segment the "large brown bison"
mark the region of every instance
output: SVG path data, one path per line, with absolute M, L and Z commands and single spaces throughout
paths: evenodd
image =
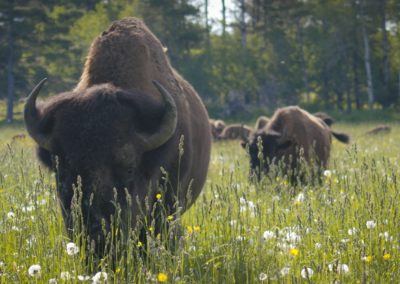
M 226 126 L 219 136 L 218 135 L 218 139 L 223 140 L 238 139 L 242 139 L 249 136 L 250 134 L 253 130 L 252 128 L 246 125 L 240 124 L 233 124 Z
M 217 119 L 218 120 L 213 119 L 209 119 L 209 121 L 211 129 L 212 137 L 215 139 L 217 139 L 226 126 L 225 122 L 223 120 Z
M 263 128 L 267 125 L 270 120 L 268 117 L 264 116 L 260 116 L 256 121 L 254 128 L 254 130 L 258 130 Z
M 244 148 L 249 147 L 251 175 L 260 178 L 261 172 L 267 173 L 271 163 L 275 162 L 282 161 L 285 166 L 284 168 L 291 177 L 295 179 L 298 172 L 299 161 L 300 155 L 308 162 L 315 161 L 320 169 L 326 168 L 329 159 L 332 135 L 341 142 L 348 143 L 349 138 L 346 134 L 334 132 L 321 120 L 298 107 L 293 106 L 282 108 L 277 110 L 266 127 L 260 130 L 253 132 L 248 140 L 241 142 Z M 262 154 L 265 161 L 261 162 L 259 158 L 259 142 L 262 146 Z M 264 168 L 260 171 L 260 165 Z
M 145 205 L 145 199 L 156 205 L 156 193 L 160 193 L 168 214 L 172 214 L 180 208 L 184 211 L 194 202 L 200 193 L 205 181 L 210 157 L 211 135 L 207 112 L 201 100 L 191 85 L 180 76 L 171 66 L 163 50 L 163 46 L 142 21 L 135 18 L 126 18 L 115 22 L 92 43 L 80 81 L 74 90 L 53 97 L 41 104 L 36 104 L 36 99 L 43 84 L 44 80 L 37 85 L 29 96 L 25 108 L 25 121 L 28 132 L 38 145 L 39 158 L 47 166 L 57 170 L 57 188 L 66 225 L 71 229 L 71 201 L 73 197 L 73 186 L 79 178 L 82 185 L 82 206 L 83 220 L 87 220 L 87 229 L 91 238 L 98 241 L 100 247 L 103 243 L 102 232 L 102 220 L 105 220 L 106 230 L 110 230 L 110 216 L 116 212 L 113 203 L 115 189 L 118 195 L 117 200 L 122 208 L 122 215 L 131 215 L 133 228 Z M 125 197 L 125 189 L 132 197 L 133 203 L 129 207 Z M 168 173 L 168 181 L 162 172 L 161 167 Z M 184 142 L 179 149 L 181 137 L 184 137 Z

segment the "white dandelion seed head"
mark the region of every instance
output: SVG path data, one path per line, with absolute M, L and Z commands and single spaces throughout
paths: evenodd
M 295 201 L 300 202 L 304 202 L 305 198 L 305 197 L 304 193 L 299 193 L 295 199 Z
M 290 272 L 290 267 L 286 266 L 282 268 L 280 272 L 281 276 L 283 276 L 283 277 L 289 274 Z
M 272 231 L 266 230 L 263 234 L 262 240 L 263 239 L 265 241 L 275 238 L 275 233 Z
M 285 236 L 284 238 L 287 242 L 292 243 L 297 243 L 301 241 L 301 236 L 297 234 L 298 233 L 291 231 L 293 232 L 288 232 Z
M 315 248 L 317 249 L 321 249 L 322 248 L 322 244 L 317 242 L 316 244 L 315 242 Z
M 338 273 L 343 274 L 347 274 L 349 271 L 349 266 L 346 264 L 338 264 L 338 268 L 337 269 Z
M 347 238 L 343 238 L 345 239 L 341 239 L 341 243 L 345 244 L 349 242 L 351 240 Z
M 67 271 L 63 272 L 61 272 L 60 275 L 60 279 L 67 281 L 71 279 L 72 278 L 71 274 Z
M 348 235 L 352 236 L 353 235 L 357 234 L 359 231 L 357 228 L 353 227 L 349 229 L 348 230 Z
M 40 276 L 41 268 L 42 267 L 38 264 L 35 264 L 31 265 L 28 269 L 28 273 L 31 277 L 36 276 Z
M 68 242 L 66 246 L 66 250 L 67 254 L 71 256 L 75 255 L 79 252 L 79 248 L 75 243 L 71 242 Z
M 104 283 L 106 283 L 107 277 L 107 273 L 105 272 L 97 272 L 92 278 L 93 284 Z
M 57 284 L 58 283 L 56 278 L 52 278 L 48 280 L 50 281 L 47 283 L 52 284 Z
M 330 178 L 332 176 L 332 172 L 329 170 L 325 170 L 323 173 L 324 176 L 328 178 Z
M 389 242 L 387 241 L 391 241 L 393 240 L 393 236 L 389 236 L 391 235 L 386 231 L 383 233 L 379 233 L 379 237 L 382 238 L 386 239 L 385 240 L 385 241 Z
M 260 281 L 265 281 L 267 278 L 267 274 L 263 272 L 261 273 L 260 273 L 258 278 L 259 278 Z
M 15 213 L 10 211 L 10 212 L 7 213 L 7 218 L 9 219 L 13 219 L 15 217 Z
M 79 275 L 77 276 L 78 280 L 84 282 L 82 281 L 86 281 L 90 280 L 90 276 L 86 275 Z
M 314 273 L 314 272 L 311 268 L 307 267 L 308 268 L 303 268 L 301 271 L 301 277 L 305 279 L 307 279 L 311 278 Z
M 368 229 L 372 229 L 376 227 L 377 224 L 376 223 L 374 220 L 370 220 L 366 222 L 366 226 Z

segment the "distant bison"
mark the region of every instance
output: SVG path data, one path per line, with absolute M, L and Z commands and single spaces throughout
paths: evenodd
M 168 214 L 173 214 L 179 208 L 185 211 L 196 200 L 205 182 L 210 157 L 211 133 L 206 110 L 201 100 L 191 85 L 172 68 L 159 41 L 140 19 L 126 18 L 115 22 L 92 42 L 80 81 L 75 89 L 51 98 L 42 104 L 36 104 L 36 99 L 44 81 L 40 82 L 29 96 L 25 106 L 25 119 L 27 130 L 38 145 L 39 158 L 47 166 L 57 170 L 57 188 L 67 229 L 72 229 L 71 216 L 71 203 L 73 196 L 73 186 L 79 180 L 82 186 L 82 206 L 83 220 L 87 221 L 87 231 L 100 249 L 103 244 L 102 219 L 106 230 L 110 230 L 110 216 L 115 213 L 114 194 L 115 189 L 122 216 L 131 216 L 131 226 L 135 227 L 137 219 L 142 216 L 142 209 L 146 211 L 145 200 L 151 204 L 159 204 L 155 193 L 161 193 L 163 205 Z M 125 190 L 132 196 L 132 206 L 127 205 Z M 159 231 L 161 219 L 157 219 L 155 231 Z M 168 173 L 168 181 L 161 170 L 160 166 Z M 178 147 L 181 137 L 185 137 L 182 145 Z M 158 210 L 155 215 L 161 215 Z
M 366 132 L 366 135 L 372 135 L 383 134 L 387 134 L 391 132 L 391 127 L 386 125 L 380 125 Z
M 217 137 L 222 140 L 226 140 L 230 139 L 232 140 L 237 139 L 241 139 L 245 137 L 248 137 L 253 130 L 252 128 L 246 125 L 240 124 L 233 124 L 225 127 L 221 134 Z
M 211 132 L 214 139 L 217 139 L 226 126 L 225 122 L 223 120 L 219 120 L 209 119 L 210 126 L 211 128 Z
M 335 121 L 332 117 L 327 114 L 323 112 L 317 112 L 312 114 L 314 115 L 314 116 L 319 118 L 325 122 L 330 128 L 332 125 Z
M 259 116 L 255 124 L 254 130 L 258 130 L 263 128 L 267 125 L 270 120 L 268 117 L 264 116 Z
M 320 169 L 326 168 L 329 159 L 332 135 L 341 142 L 348 143 L 349 137 L 345 134 L 334 132 L 324 123 L 319 119 L 298 107 L 287 107 L 277 110 L 266 127 L 252 133 L 249 139 L 242 142 L 243 147 L 249 147 L 251 175 L 256 175 L 259 179 L 261 172 L 267 173 L 271 162 L 283 161 L 285 169 L 288 173 L 292 173 L 291 177 L 295 179 L 295 175 L 298 171 L 298 161 L 301 155 L 307 162 L 315 161 Z M 259 158 L 259 149 L 258 147 L 259 139 L 262 144 L 262 153 L 265 161 L 262 164 Z M 260 164 L 264 165 L 262 171 L 259 169 Z

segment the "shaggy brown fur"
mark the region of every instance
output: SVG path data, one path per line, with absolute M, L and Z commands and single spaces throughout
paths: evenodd
M 391 132 L 391 127 L 386 125 L 380 125 L 372 129 L 367 132 L 366 131 L 366 135 L 372 135 L 383 134 L 387 134 Z
M 114 213 L 114 207 L 111 202 L 114 195 L 113 188 L 116 188 L 123 215 L 131 215 L 133 228 L 141 212 L 136 200 L 140 201 L 140 206 L 145 210 L 145 199 L 156 203 L 155 194 L 162 191 L 162 200 L 168 214 L 173 214 L 179 206 L 183 213 L 194 202 L 200 193 L 205 181 L 210 157 L 211 135 L 207 112 L 201 100 L 191 85 L 180 76 L 171 66 L 160 42 L 140 19 L 127 18 L 115 22 L 92 42 L 80 82 L 74 90 L 51 98 L 34 110 L 26 109 L 27 128 L 39 144 L 38 152 L 40 159 L 50 167 L 54 167 L 53 157 L 57 155 L 59 171 L 57 187 L 67 227 L 71 229 L 70 214 L 72 194 L 72 184 L 76 183 L 78 174 L 81 178 L 83 194 L 82 206 L 83 219 L 89 221 L 88 230 L 94 240 L 101 236 L 101 218 L 106 219 L 106 228 L 109 229 L 110 215 Z M 174 105 L 166 104 L 158 89 L 153 85 L 152 80 L 158 81 L 170 94 L 171 99 L 176 106 L 177 122 L 172 129 L 166 142 L 149 150 L 144 137 L 152 137 L 165 126 L 159 124 L 174 109 Z M 129 208 L 125 199 L 124 187 L 132 197 L 133 205 Z M 168 172 L 168 181 L 163 180 L 160 166 Z M 181 137 L 184 137 L 182 148 L 183 155 L 180 160 L 179 147 Z M 91 207 L 88 202 L 93 192 L 94 196 Z M 36 115 L 37 121 L 29 121 Z M 163 188 L 156 187 L 162 183 Z
M 249 140 L 242 143 L 243 148 L 249 146 L 251 174 L 260 177 L 260 171 L 256 169 L 260 167 L 260 161 L 258 157 L 258 147 L 257 143 L 259 138 L 261 139 L 263 148 L 263 156 L 267 161 L 263 163 L 264 167 L 264 172 L 268 172 L 269 168 L 269 163 L 274 160 L 278 161 L 282 160 L 285 165 L 287 171 L 297 172 L 298 160 L 300 157 L 300 152 L 302 152 L 302 157 L 308 162 L 314 161 L 322 168 L 326 168 L 329 157 L 331 144 L 331 136 L 333 135 L 341 141 L 347 143 L 349 139 L 347 135 L 334 132 L 324 123 L 320 119 L 297 107 L 286 107 L 277 110 L 266 127 L 252 133 Z
M 312 114 L 314 115 L 314 116 L 319 118 L 325 122 L 330 128 L 332 125 L 335 121 L 332 117 L 327 114 L 323 112 L 317 112 Z
M 250 134 L 253 130 L 252 128 L 246 125 L 240 124 L 233 124 L 226 127 L 225 127 L 221 134 L 217 138 L 222 140 L 231 139 L 242 139 L 249 136 Z
M 264 116 L 259 116 L 255 124 L 254 130 L 258 130 L 263 128 L 267 125 L 270 120 L 268 117 Z
M 216 140 L 226 126 L 225 122 L 221 120 L 219 120 L 209 119 L 210 126 L 211 130 L 212 136 Z

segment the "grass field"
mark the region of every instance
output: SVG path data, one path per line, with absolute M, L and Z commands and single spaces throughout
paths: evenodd
M 307 185 L 291 187 L 283 176 L 266 179 L 256 185 L 248 182 L 248 160 L 238 141 L 214 143 L 207 182 L 202 194 L 191 209 L 180 218 L 170 217 L 171 225 L 182 224 L 184 232 L 177 245 L 173 250 L 155 236 L 148 245 L 148 257 L 137 257 L 138 248 L 143 244 L 133 241 L 126 248 L 133 253 L 126 255 L 120 252 L 115 252 L 117 263 L 111 266 L 109 256 L 100 261 L 87 264 L 83 247 L 78 252 L 71 243 L 66 235 L 55 190 L 53 175 L 40 167 L 36 159 L 33 142 L 27 137 L 11 138 L 24 132 L 22 126 L 0 127 L 0 283 L 73 283 L 83 281 L 91 282 L 96 272 L 106 271 L 108 283 L 326 283 L 400 283 L 400 195 L 400 124 L 391 123 L 392 130 L 390 134 L 371 137 L 362 134 L 376 124 L 370 122 L 366 124 L 334 124 L 335 129 L 349 133 L 352 137 L 351 145 L 344 145 L 334 141 L 330 166 L 322 185 L 315 186 Z M 95 280 L 101 281 L 98 273 Z

